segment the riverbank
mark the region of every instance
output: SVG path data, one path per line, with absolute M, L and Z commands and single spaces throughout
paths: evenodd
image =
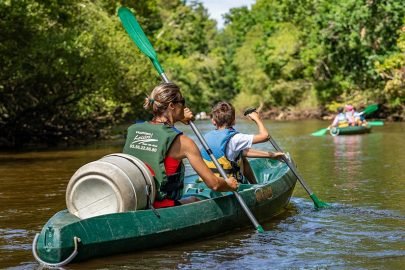
M 56 132 L 53 134 L 46 133 L 45 135 L 40 133 L 36 134 L 23 134 L 24 140 L 17 138 L 10 139 L 0 136 L 0 150 L 7 151 L 22 151 L 30 149 L 66 148 L 67 147 L 92 144 L 94 142 L 98 141 L 124 139 L 127 127 L 132 123 L 116 121 L 104 128 L 99 119 L 98 121 L 79 123 L 70 123 L 69 127 L 61 125 L 61 129 L 70 129 L 69 134 L 60 135 Z M 260 112 L 263 119 L 267 119 L 279 121 L 295 121 L 313 119 L 330 121 L 334 118 L 335 114 L 330 112 L 324 108 L 304 109 L 291 107 L 287 108 L 271 108 Z M 405 105 L 395 111 L 384 106 L 381 106 L 378 111 L 368 116 L 367 119 L 381 119 L 387 122 L 401 122 L 405 121 Z M 200 120 L 209 119 L 209 114 L 194 113 L 201 116 L 195 118 Z M 244 118 L 241 112 L 238 116 Z M 18 141 L 21 143 L 16 143 Z
M 303 109 L 289 108 L 285 109 L 279 108 L 272 108 L 269 110 L 265 110 L 261 111 L 261 115 L 263 119 L 268 119 L 282 121 L 288 120 L 289 121 L 310 119 L 327 120 L 332 120 L 336 114 L 330 112 L 323 108 L 307 109 Z M 368 118 L 379 119 L 383 119 L 390 122 L 397 121 L 401 122 L 405 120 L 405 105 L 399 110 L 394 111 L 382 105 L 379 110 L 368 117 Z

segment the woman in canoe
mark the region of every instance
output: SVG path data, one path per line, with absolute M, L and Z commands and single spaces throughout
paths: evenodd
M 259 130 L 258 134 L 245 134 L 237 132 L 233 127 L 235 124 L 235 110 L 231 103 L 222 101 L 216 104 L 211 111 L 212 118 L 211 120 L 215 128 L 204 136 L 214 155 L 218 160 L 224 169 L 228 176 L 233 176 L 239 181 L 243 182 L 244 175 L 251 184 L 256 182 L 251 171 L 248 163 L 246 157 L 266 158 L 281 159 L 285 154 L 281 152 L 269 152 L 256 150 L 251 148 L 253 144 L 264 142 L 268 140 L 269 134 L 258 113 L 255 111 L 247 115 L 251 120 L 255 122 Z M 218 173 L 217 169 L 209 156 L 205 150 L 201 150 L 202 155 L 205 162 L 214 173 Z
M 190 197 L 181 199 L 183 189 L 184 177 L 184 166 L 181 159 L 187 158 L 193 168 L 210 189 L 217 191 L 234 191 L 238 188 L 238 183 L 235 178 L 231 177 L 226 180 L 213 174 L 204 162 L 201 156 L 198 148 L 194 141 L 175 128 L 174 124 L 180 121 L 187 125 L 193 117 L 193 113 L 185 106 L 185 100 L 181 94 L 179 87 L 173 83 L 163 83 L 153 89 L 155 90 L 145 99 L 144 109 L 152 109 L 153 117 L 151 121 L 131 125 L 128 129 L 128 133 L 123 153 L 132 155 L 143 161 L 153 172 L 156 184 L 157 194 L 153 207 L 157 208 L 168 207 L 192 202 L 198 199 L 194 197 Z

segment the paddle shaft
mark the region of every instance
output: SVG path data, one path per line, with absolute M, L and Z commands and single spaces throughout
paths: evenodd
M 286 157 L 281 158 L 288 166 L 293 173 L 297 178 L 300 183 L 309 195 L 312 200 L 313 200 L 314 204 L 317 209 L 328 206 L 328 204 L 321 201 L 312 191 L 305 182 L 296 169 L 295 165 Z M 283 152 L 282 150 L 271 136 L 267 136 L 269 141 L 278 152 Z M 245 110 L 244 115 L 246 116 L 251 113 L 256 111 L 256 108 L 252 107 Z
M 293 173 L 297 178 L 301 184 L 308 194 L 312 197 L 313 195 L 313 193 L 311 189 L 307 186 L 305 182 L 300 175 L 296 169 L 294 164 L 292 164 L 290 160 L 286 157 L 282 157 L 283 161 L 286 163 Z M 278 152 L 283 152 L 282 150 L 274 140 L 274 139 L 269 136 L 268 139 L 269 141 Z

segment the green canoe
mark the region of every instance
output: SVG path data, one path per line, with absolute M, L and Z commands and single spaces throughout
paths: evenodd
M 46 223 L 40 234 L 36 235 L 32 248 L 34 256 L 40 263 L 50 266 L 58 266 L 91 258 L 157 247 L 187 240 L 210 236 L 237 228 L 251 225 L 250 221 L 231 192 L 214 192 L 207 188 L 204 183 L 199 183 L 196 175 L 186 177 L 185 183 L 185 195 L 200 197 L 202 201 L 174 207 L 157 209 L 156 212 L 150 209 L 104 215 L 81 220 L 77 217 L 64 210 L 57 213 Z M 296 183 L 296 178 L 285 163 L 268 159 L 251 159 L 250 164 L 258 184 L 241 184 L 238 191 L 259 222 L 267 220 L 282 212 L 288 204 Z
M 363 134 L 372 132 L 371 131 L 371 126 L 350 126 L 346 127 L 340 128 L 335 127 L 330 129 L 330 133 L 332 136 L 345 135 Z

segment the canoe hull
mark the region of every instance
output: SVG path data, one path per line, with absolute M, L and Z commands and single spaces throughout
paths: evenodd
M 74 248 L 73 237 L 79 237 L 81 241 L 78 247 L 78 253 L 74 261 L 86 260 L 90 258 L 147 249 L 218 234 L 234 229 L 251 225 L 248 218 L 232 193 L 227 192 L 218 197 L 176 207 L 158 209 L 159 218 L 151 209 L 105 215 L 82 220 L 72 215 L 66 210 L 56 213 L 44 226 L 36 244 L 36 250 L 41 260 L 50 263 L 59 263 L 69 256 Z M 258 221 L 262 222 L 269 219 L 282 212 L 288 204 L 297 180 L 289 169 L 283 168 L 285 172 L 280 174 L 276 180 L 266 184 L 256 185 L 242 185 L 239 193 L 253 213 Z M 196 187 L 192 183 L 187 190 L 190 194 L 201 191 L 201 185 Z
M 348 135 L 363 134 L 370 133 L 371 131 L 371 126 L 348 126 L 350 127 L 338 128 L 334 128 L 330 129 L 330 134 L 333 136 Z

